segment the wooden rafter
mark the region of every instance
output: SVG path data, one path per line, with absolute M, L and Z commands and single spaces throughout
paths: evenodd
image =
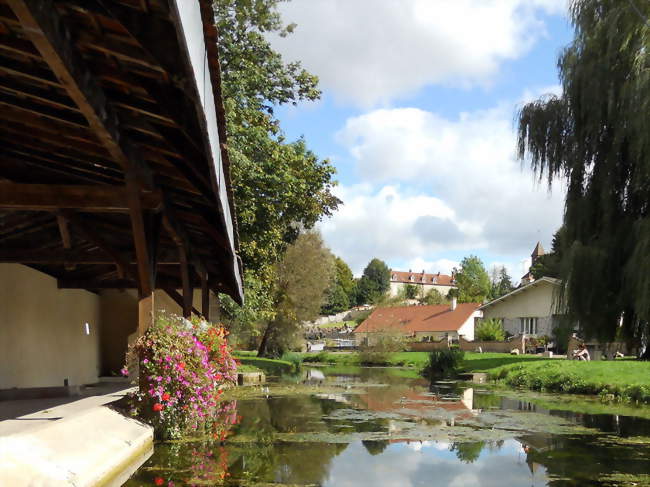
M 6 182 L 0 182 L 0 209 L 39 211 L 56 211 L 62 209 L 78 209 L 87 212 L 126 212 L 130 210 L 129 201 L 129 191 L 123 186 L 98 185 L 94 186 L 34 184 L 22 184 Z M 161 203 L 160 194 L 152 192 L 138 191 L 139 195 L 140 207 L 146 209 L 158 209 Z
M 104 91 L 86 67 L 77 52 L 73 50 L 70 41 L 71 37 L 52 0 L 7 0 L 8 4 L 24 28 L 26 33 L 87 120 L 90 127 L 114 159 L 122 165 L 125 170 L 136 171 L 139 179 L 146 187 L 151 188 L 153 184 L 152 176 L 146 164 L 141 159 L 136 149 L 122 133 L 117 115 L 109 103 Z

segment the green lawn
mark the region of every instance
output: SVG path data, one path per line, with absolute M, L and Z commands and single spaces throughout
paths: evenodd
M 293 363 L 286 361 L 273 359 L 261 358 L 249 355 L 245 356 L 236 352 L 233 357 L 242 364 L 238 368 L 239 371 L 246 372 L 251 367 L 263 370 L 268 375 L 276 375 L 289 374 L 294 372 L 295 368 Z

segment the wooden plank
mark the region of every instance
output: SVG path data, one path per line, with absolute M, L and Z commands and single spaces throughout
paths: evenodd
M 151 188 L 153 184 L 152 174 L 135 148 L 122 133 L 119 120 L 101 86 L 85 65 L 84 61 L 74 49 L 71 41 L 72 37 L 52 0 L 6 0 L 9 6 L 22 25 L 25 32 L 87 120 L 91 128 L 113 158 L 127 170 L 135 171 L 140 182 L 146 187 Z
M 129 200 L 129 191 L 122 186 L 99 186 L 28 184 L 22 184 L 6 182 L 0 182 L 0 209 L 36 211 L 55 211 L 61 209 L 77 209 L 89 212 L 123 212 L 130 211 Z M 140 191 L 138 196 L 141 208 L 152 209 L 158 209 L 161 204 L 160 193 Z

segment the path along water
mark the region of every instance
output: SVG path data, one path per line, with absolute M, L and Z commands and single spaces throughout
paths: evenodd
M 402 486 L 500 487 L 505 486 L 650 486 L 650 408 L 607 404 L 594 400 L 492 390 L 479 386 L 446 381 L 431 383 L 404 369 L 332 368 L 306 369 L 299 376 L 282 378 L 265 387 L 240 388 L 236 397 L 225 404 L 222 413 L 233 426 L 218 437 L 203 437 L 158 445 L 153 456 L 126 485 L 130 487 L 146 485 L 182 486 L 199 485 Z

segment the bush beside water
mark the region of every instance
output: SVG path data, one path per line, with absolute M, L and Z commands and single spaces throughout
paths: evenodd
M 462 363 L 464 356 L 464 352 L 457 348 L 448 348 L 450 349 L 436 350 L 429 353 L 428 363 L 423 370 L 423 375 L 430 378 L 444 376 L 456 375 Z

